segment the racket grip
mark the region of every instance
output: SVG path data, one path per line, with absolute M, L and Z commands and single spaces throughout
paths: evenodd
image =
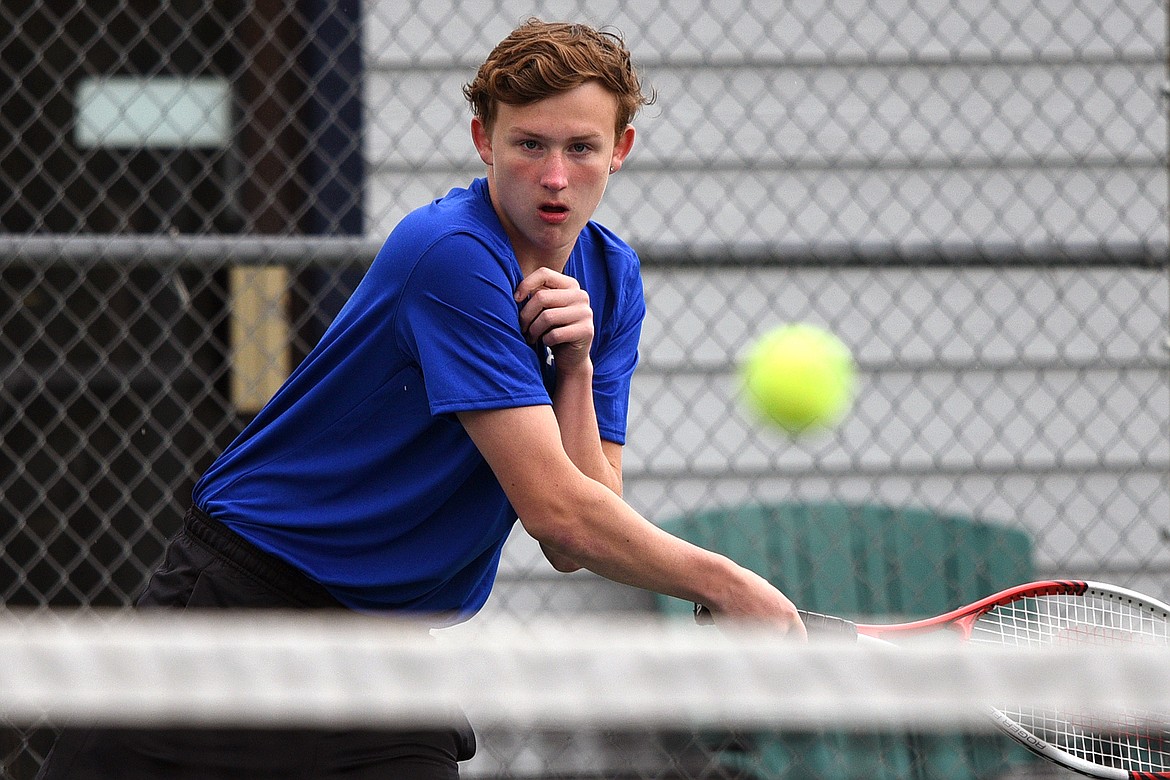
M 807 632 L 810 638 L 856 639 L 858 635 L 857 625 L 851 621 L 838 617 L 802 610 L 798 610 Z
M 800 616 L 810 638 L 856 639 L 858 633 L 856 624 L 846 619 L 814 612 L 798 610 Z M 708 608 L 695 602 L 694 607 L 694 618 L 696 623 L 700 625 L 710 625 L 714 623 L 712 614 Z

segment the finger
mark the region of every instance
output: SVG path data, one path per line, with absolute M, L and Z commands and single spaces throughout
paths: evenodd
M 591 341 L 593 328 L 591 312 L 587 307 L 581 306 L 545 308 L 527 326 L 526 333 L 531 340 L 541 340 L 547 346 L 553 347 L 564 344 L 578 344 Z
M 574 278 L 545 267 L 540 267 L 522 279 L 515 292 L 515 298 L 518 302 L 523 301 L 536 293 L 539 289 L 568 289 L 579 288 L 578 282 Z
M 539 338 L 544 344 L 559 353 L 559 347 L 585 348 L 591 341 L 591 329 L 588 324 L 575 321 L 570 323 L 560 324 L 554 324 L 542 333 Z
M 520 326 L 531 342 L 553 328 L 576 322 L 591 322 L 592 315 L 587 294 L 579 289 L 557 289 L 541 288 L 533 293 L 524 303 L 520 310 Z

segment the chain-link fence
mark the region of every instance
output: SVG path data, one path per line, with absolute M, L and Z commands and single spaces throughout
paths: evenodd
M 527 15 L 611 25 L 624 35 L 659 101 L 640 116 L 634 154 L 612 183 L 598 216 L 641 251 L 649 307 L 625 461 L 627 500 L 659 523 L 696 512 L 778 502 L 907 507 L 1026 531 L 1037 573 L 1091 576 L 1170 596 L 1170 391 L 1167 358 L 1166 12 L 1155 0 L 1016 2 L 573 3 L 349 2 L 2 2 L 0 15 L 0 598 L 9 606 L 126 605 L 143 583 L 185 508 L 193 481 L 314 343 L 387 232 L 405 212 L 481 174 L 459 88 L 494 44 Z M 847 341 L 861 365 L 857 404 L 837 430 L 793 441 L 761 427 L 737 401 L 735 362 L 762 328 L 787 320 L 824 324 Z M 649 597 L 585 575 L 556 576 L 524 537 L 511 541 L 489 611 L 651 609 Z M 22 737 L 9 757 L 13 775 L 37 759 Z

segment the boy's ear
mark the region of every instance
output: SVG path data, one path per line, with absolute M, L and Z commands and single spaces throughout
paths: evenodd
M 633 125 L 627 125 L 625 129 L 619 135 L 613 151 L 610 164 L 611 172 L 615 172 L 620 169 L 624 161 L 631 151 L 633 147 L 636 133 Z
M 484 123 L 477 117 L 473 117 L 471 121 L 471 131 L 472 139 L 480 158 L 485 164 L 489 166 L 493 165 L 493 158 L 492 145 L 490 135 Z

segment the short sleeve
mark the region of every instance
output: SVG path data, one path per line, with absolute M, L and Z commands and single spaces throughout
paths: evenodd
M 619 276 L 620 283 L 614 293 L 614 303 L 609 318 L 602 323 L 594 352 L 594 399 L 599 428 L 602 438 L 625 445 L 631 384 L 639 357 L 638 348 L 646 310 L 642 281 L 636 256 L 631 256 L 624 266 L 624 273 Z
M 473 410 L 537 405 L 552 403 L 541 379 L 537 356 L 520 333 L 518 307 L 511 292 L 519 282 L 517 268 L 470 235 L 458 233 L 443 237 L 423 253 L 406 282 L 396 316 L 403 349 L 416 360 L 421 370 L 431 411 L 435 415 Z

